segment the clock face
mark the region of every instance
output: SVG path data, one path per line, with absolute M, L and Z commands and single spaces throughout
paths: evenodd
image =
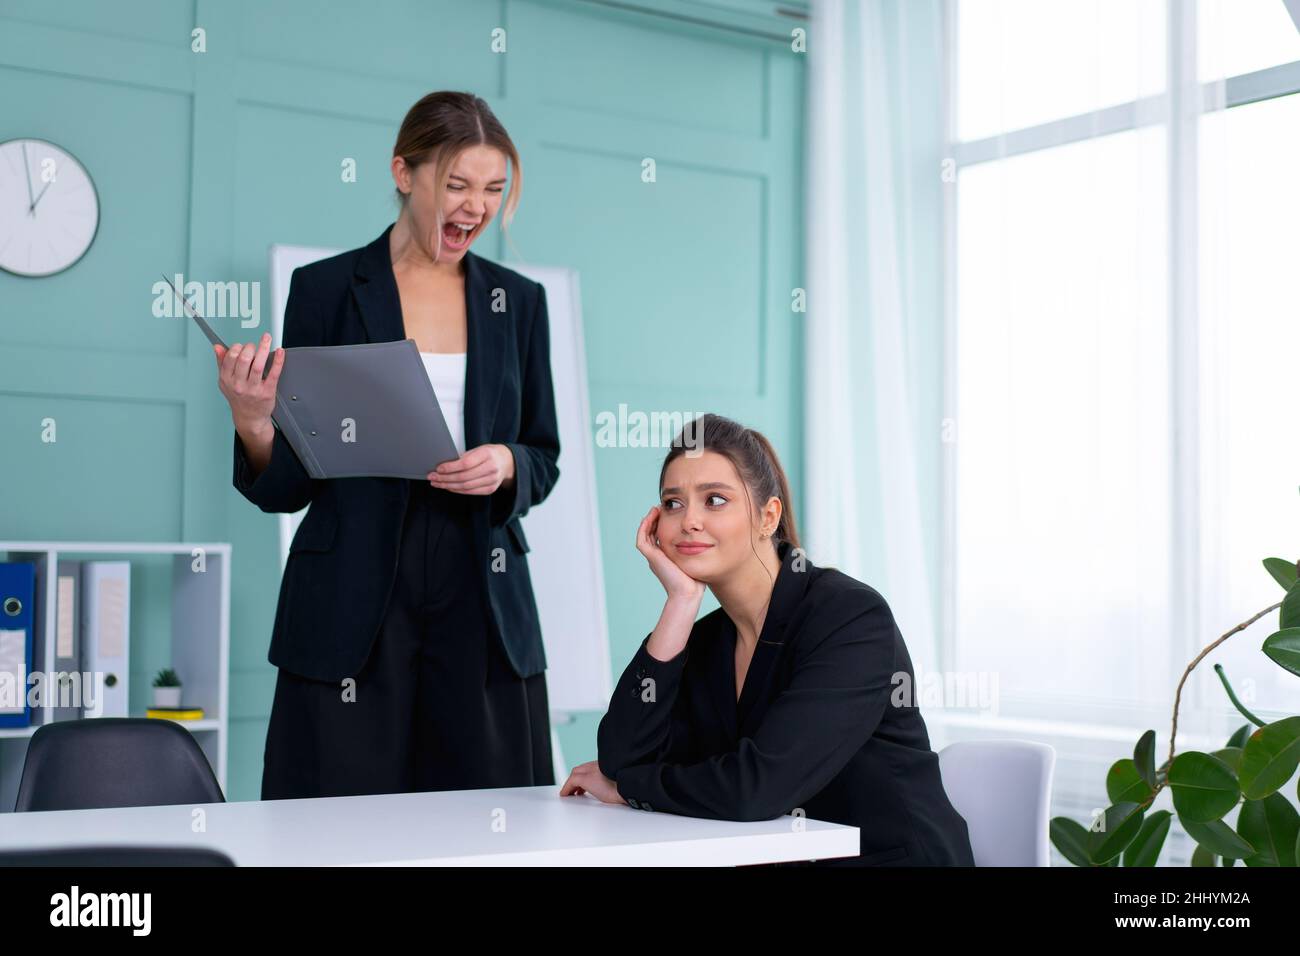
M 48 276 L 69 268 L 83 256 L 94 240 L 99 222 L 98 196 L 89 174 L 76 158 L 56 145 L 39 139 L 15 139 L 0 144 L 0 268 L 22 276 Z

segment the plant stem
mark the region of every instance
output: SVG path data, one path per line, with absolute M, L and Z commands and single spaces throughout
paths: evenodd
M 1178 715 L 1183 687 L 1189 675 L 1202 659 L 1232 635 L 1245 629 L 1265 615 L 1280 608 L 1281 601 L 1259 612 L 1247 620 L 1231 629 L 1201 651 L 1186 668 L 1177 688 L 1172 721 L 1169 756 L 1166 765 L 1172 768 L 1175 752 L 1175 743 L 1178 721 Z M 1156 786 L 1147 800 L 1143 801 L 1143 805 L 1149 805 L 1158 793 L 1168 782 L 1168 776 Z
M 1258 727 L 1263 727 L 1265 723 L 1248 710 L 1237 698 L 1228 680 L 1221 664 L 1216 664 L 1214 668 L 1220 679 L 1231 702 L 1241 714 Z

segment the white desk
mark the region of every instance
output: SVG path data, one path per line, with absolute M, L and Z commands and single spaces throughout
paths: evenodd
M 535 787 L 145 807 L 0 814 L 0 850 L 93 845 L 198 846 L 221 849 L 242 866 L 415 865 L 742 865 L 858 855 L 859 828 L 787 816 L 762 822 L 715 821 L 601 803 L 589 795 L 558 797 L 559 785 Z M 193 832 L 201 808 L 207 832 Z

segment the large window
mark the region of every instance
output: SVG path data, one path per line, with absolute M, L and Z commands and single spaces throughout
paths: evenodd
M 951 136 L 958 175 L 952 230 L 953 405 L 957 424 L 952 483 L 950 636 L 956 669 L 998 673 L 1003 715 L 1140 723 L 1161 718 L 1181 670 L 1201 646 L 1282 596 L 1259 563 L 1264 556 L 1300 557 L 1300 395 L 1293 386 L 1300 347 L 1300 307 L 1294 290 L 1300 181 L 1293 171 L 1300 144 L 1300 36 L 1282 0 L 954 0 Z M 1221 661 L 1240 692 L 1263 712 L 1300 708 L 1298 684 L 1260 654 L 1264 622 L 1208 661 L 1192 702 L 1217 709 L 1226 703 L 1208 665 Z
M 1200 262 L 1198 281 L 1201 340 L 1201 616 L 1204 626 L 1235 623 L 1279 599 L 1280 591 L 1263 573 L 1258 562 L 1266 554 L 1295 559 L 1300 551 L 1300 293 L 1296 280 L 1300 254 L 1300 180 L 1296 173 L 1300 152 L 1300 95 L 1292 94 L 1236 106 L 1201 119 Z M 1216 656 L 1236 682 L 1255 681 L 1244 689 L 1261 708 L 1300 712 L 1296 678 L 1264 660 L 1259 648 L 1266 628 L 1230 640 Z

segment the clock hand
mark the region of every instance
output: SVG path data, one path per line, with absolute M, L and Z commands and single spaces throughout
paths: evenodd
M 48 181 L 38 195 L 34 199 L 29 207 L 29 214 L 34 215 L 34 210 L 37 204 L 53 181 Z
M 30 176 L 30 168 L 27 156 L 26 143 L 22 144 L 23 148 L 25 179 L 26 179 L 29 196 L 29 215 L 34 215 L 34 200 L 32 196 L 32 192 Z

